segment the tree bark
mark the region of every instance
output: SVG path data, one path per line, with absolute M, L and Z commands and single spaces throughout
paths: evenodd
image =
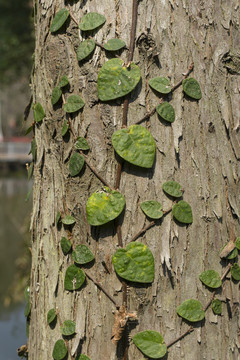
M 167 345 L 190 327 L 176 314 L 176 308 L 186 299 L 195 298 L 205 306 L 212 294 L 199 280 L 199 273 L 210 268 L 223 274 L 228 262 L 219 258 L 220 247 L 240 234 L 240 192 L 239 186 L 240 166 L 239 127 L 240 107 L 239 96 L 240 82 L 239 75 L 228 66 L 232 62 L 225 55 L 236 54 L 239 47 L 239 2 L 234 0 L 229 4 L 223 1 L 173 0 L 139 0 L 134 61 L 141 69 L 142 81 L 129 96 L 128 125 L 134 124 L 158 104 L 158 96 L 148 87 L 148 79 L 158 76 L 169 76 L 173 85 L 180 81 L 190 65 L 194 63 L 193 77 L 199 81 L 203 96 L 199 102 L 185 98 L 180 86 L 172 95 L 171 102 L 175 109 L 177 120 L 170 126 L 163 124 L 156 113 L 143 123 L 156 140 L 156 160 L 153 169 L 143 169 L 124 162 L 119 190 L 126 197 L 126 209 L 120 218 L 124 247 L 148 222 L 139 207 L 140 202 L 147 200 L 158 200 L 166 211 L 172 206 L 172 201 L 162 192 L 162 184 L 169 180 L 176 180 L 184 187 L 184 200 L 191 204 L 194 220 L 191 226 L 178 226 L 170 213 L 137 240 L 150 247 L 155 259 L 155 280 L 151 286 L 128 286 L 128 311 L 137 311 L 138 323 L 130 323 L 128 360 L 139 359 L 144 357 L 130 340 L 135 333 L 145 330 L 160 331 Z M 37 157 L 34 168 L 33 208 L 31 225 L 32 231 L 31 314 L 29 342 L 29 360 L 50 360 L 55 342 L 61 337 L 59 320 L 53 330 L 47 323 L 47 311 L 57 307 L 62 321 L 69 319 L 76 321 L 76 336 L 69 341 L 70 359 L 81 353 L 88 355 L 91 359 L 123 359 L 123 340 L 117 347 L 110 341 L 116 307 L 88 277 L 80 291 L 66 292 L 63 283 L 66 269 L 73 261 L 70 256 L 64 256 L 60 246 L 60 238 L 69 236 L 65 227 L 56 225 L 57 211 L 68 212 L 76 218 L 71 240 L 73 245 L 82 244 L 88 245 L 95 256 L 95 264 L 86 271 L 108 291 L 120 306 L 122 302 L 122 284 L 113 269 L 111 258 L 118 247 L 116 224 L 112 222 L 103 226 L 90 228 L 86 220 L 85 205 L 88 197 L 103 185 L 86 165 L 80 176 L 70 177 L 68 167 L 69 159 L 74 147 L 74 140 L 71 134 L 68 139 L 62 138 L 61 129 L 66 116 L 61 106 L 53 109 L 51 102 L 51 93 L 61 75 L 67 75 L 70 81 L 70 91 L 81 96 L 85 102 L 84 110 L 71 119 L 75 134 L 88 138 L 90 149 L 86 160 L 114 187 L 118 160 L 111 144 L 111 135 L 122 126 L 123 100 L 103 104 L 97 99 L 97 73 L 107 59 L 107 55 L 100 47 L 96 47 L 93 57 L 88 61 L 78 64 L 75 51 L 83 37 L 73 20 L 68 20 L 65 29 L 53 35 L 50 31 L 50 25 L 56 11 L 68 5 L 77 21 L 88 11 L 103 13 L 107 21 L 94 37 L 100 45 L 110 38 L 119 37 L 129 44 L 130 36 L 132 3 L 126 0 L 66 2 L 59 0 L 35 0 L 35 28 L 36 32 L 35 69 L 32 81 L 34 103 L 41 102 L 47 117 L 35 126 L 35 137 L 37 145 Z M 239 353 L 239 285 L 230 280 L 229 275 L 218 295 L 224 300 L 222 316 L 215 316 L 209 309 L 204 321 L 194 327 L 193 331 L 168 349 L 168 359 L 218 359 L 237 360 Z M 120 57 L 124 60 L 128 58 L 125 50 Z M 107 264 L 110 273 L 106 272 L 103 262 Z

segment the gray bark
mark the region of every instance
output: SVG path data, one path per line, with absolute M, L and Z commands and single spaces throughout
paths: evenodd
M 194 298 L 206 304 L 212 293 L 199 281 L 198 276 L 203 270 L 212 269 L 222 273 L 226 265 L 225 261 L 220 262 L 218 252 L 225 243 L 240 234 L 240 197 L 239 184 L 240 166 L 239 128 L 240 106 L 239 98 L 240 80 L 238 74 L 229 71 L 222 60 L 224 55 L 230 51 L 236 53 L 239 48 L 239 2 L 183 0 L 139 1 L 137 31 L 137 44 L 133 58 L 141 68 L 142 82 L 132 94 L 128 114 L 128 126 L 135 123 L 157 104 L 159 98 L 148 88 L 147 79 L 157 76 L 170 76 L 172 85 L 177 83 L 193 61 L 195 66 L 192 76 L 199 80 L 204 97 L 198 102 L 184 98 L 181 87 L 174 92 L 171 103 L 175 107 L 176 121 L 170 126 L 163 125 L 156 114 L 144 124 L 154 136 L 157 148 L 155 165 L 153 169 L 145 170 L 124 163 L 120 189 L 126 200 L 126 210 L 121 219 L 124 245 L 144 226 L 146 219 L 139 206 L 140 202 L 153 199 L 161 202 L 165 211 L 173 204 L 164 194 L 160 186 L 167 180 L 177 180 L 184 188 L 184 199 L 192 205 L 194 220 L 189 227 L 176 225 L 170 214 L 164 218 L 161 224 L 150 229 L 139 240 L 149 246 L 155 258 L 155 280 L 151 287 L 128 288 L 129 310 L 138 312 L 138 325 L 130 332 L 130 338 L 137 332 L 149 329 L 159 331 L 167 344 L 185 331 L 189 326 L 176 315 L 176 307 L 186 299 Z M 31 321 L 29 343 L 29 359 L 50 360 L 55 341 L 60 338 L 59 321 L 53 331 L 46 323 L 48 309 L 58 307 L 62 320 L 71 319 L 77 322 L 76 336 L 68 343 L 73 356 L 79 348 L 93 360 L 100 359 L 121 359 L 111 341 L 114 305 L 89 279 L 80 291 L 68 292 L 64 290 L 63 283 L 66 268 L 73 262 L 70 256 L 63 256 L 60 246 L 60 238 L 68 234 L 64 228 L 57 229 L 55 222 L 57 212 L 63 209 L 63 202 L 77 221 L 73 229 L 73 244 L 87 244 L 95 255 L 96 263 L 87 271 L 97 280 L 121 303 L 121 285 L 111 265 L 111 257 L 117 248 L 117 238 L 115 229 L 112 223 L 90 231 L 85 219 L 85 205 L 88 197 L 103 185 L 86 166 L 82 175 L 73 178 L 69 176 L 68 163 L 73 146 L 72 136 L 65 142 L 60 134 L 65 115 L 62 109 L 53 110 L 50 99 L 52 90 L 60 75 L 67 75 L 70 80 L 72 93 L 81 95 L 86 104 L 83 111 L 74 117 L 73 124 L 76 133 L 87 138 L 91 148 L 87 159 L 106 180 L 114 186 L 117 163 L 111 143 L 111 134 L 121 127 L 122 100 L 110 105 L 98 102 L 96 81 L 99 69 L 107 59 L 104 52 L 98 47 L 91 60 L 79 65 L 74 51 L 82 38 L 74 22 L 70 21 L 65 32 L 53 36 L 49 29 L 54 13 L 66 5 L 63 0 L 35 0 L 36 43 L 33 88 L 34 102 L 40 102 L 47 113 L 44 121 L 36 126 L 37 158 L 34 170 L 34 197 L 32 219 Z M 168 359 L 218 359 L 237 360 L 240 348 L 239 333 L 239 285 L 231 281 L 229 277 L 225 282 L 219 295 L 225 300 L 222 317 L 215 316 L 208 310 L 205 321 L 190 334 L 169 349 Z M 78 21 L 85 12 L 94 11 L 104 14 L 107 20 L 105 25 L 94 35 L 99 44 L 117 35 L 128 44 L 131 24 L 131 2 L 126 0 L 90 1 L 84 0 L 71 4 L 72 13 Z M 130 342 L 129 360 L 143 358 L 138 349 Z M 106 273 L 101 261 L 106 261 L 111 270 L 111 274 Z M 158 52 L 159 65 L 152 56 L 152 52 Z

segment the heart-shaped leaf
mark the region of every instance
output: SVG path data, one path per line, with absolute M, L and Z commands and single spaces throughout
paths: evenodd
M 82 41 L 78 47 L 76 52 L 77 56 L 77 60 L 80 61 L 81 61 L 88 57 L 94 50 L 96 45 L 94 40 L 92 39 L 88 39 L 83 41 Z
M 62 88 L 63 87 L 67 86 L 69 84 L 69 80 L 67 76 L 65 75 L 63 76 L 62 76 L 58 84 L 58 87 Z
M 113 39 L 111 39 L 107 41 L 107 42 L 104 46 L 105 50 L 110 51 L 117 51 L 121 49 L 126 46 L 126 43 L 124 41 L 117 38 Z
M 186 78 L 188 79 L 184 79 L 182 83 L 184 93 L 190 97 L 196 100 L 200 100 L 202 96 L 201 90 L 198 81 L 193 78 Z
M 88 13 L 82 17 L 80 22 L 79 25 L 80 30 L 84 31 L 88 31 L 93 30 L 104 24 L 106 20 L 106 18 L 102 15 L 98 13 L 94 12 L 90 12 Z
M 147 330 L 148 331 L 144 331 L 140 332 L 133 336 L 133 341 L 134 343 L 139 349 L 143 354 L 152 359 L 158 359 L 163 357 L 167 352 L 167 347 L 164 342 L 164 339 L 161 334 L 155 331 Z
M 175 198 L 181 197 L 183 192 L 182 191 L 182 186 L 178 183 L 175 181 L 166 181 L 162 186 L 164 192 L 173 197 L 177 197 Z
M 62 223 L 66 225 L 71 225 L 75 223 L 76 221 L 76 220 L 73 216 L 69 215 L 65 215 L 63 219 L 62 218 Z
M 236 263 L 235 262 L 231 268 L 231 274 L 234 280 L 239 281 L 240 279 L 240 268 L 238 264 Z
M 77 111 L 81 109 L 85 104 L 83 100 L 82 100 L 80 96 L 76 95 L 71 95 L 67 98 L 67 102 L 66 102 L 63 107 L 65 112 L 70 113 L 76 112 Z
M 171 92 L 171 87 L 169 79 L 164 77 L 156 77 L 149 80 L 149 84 L 153 89 L 162 94 L 167 94 Z
M 126 246 L 126 250 L 122 248 L 116 251 L 112 259 L 113 264 L 116 272 L 119 276 L 129 281 L 141 283 L 150 283 L 154 281 L 154 260 L 153 255 L 149 248 L 145 245 L 141 243 L 137 242 L 131 242 Z
M 155 201 L 145 201 L 140 204 L 140 206 L 143 212 L 149 217 L 153 219 L 158 219 L 162 217 L 163 215 L 162 206 L 159 202 Z
M 75 262 L 75 263 L 80 264 L 85 264 L 91 262 L 94 258 L 94 256 L 91 251 L 87 246 L 83 245 L 77 245 L 75 249 L 72 254 L 72 257 Z
M 222 302 L 218 299 L 216 299 L 212 301 L 211 305 L 212 311 L 213 311 L 215 315 L 221 315 L 222 311 Z
M 34 117 L 35 122 L 39 122 L 43 120 L 45 116 L 45 113 L 41 104 L 40 103 L 36 103 L 33 107 L 33 111 Z
M 161 118 L 168 122 L 173 123 L 175 120 L 175 111 L 172 105 L 167 102 L 162 102 L 164 103 L 159 104 L 156 108 L 157 113 L 159 114 Z
M 91 360 L 89 357 L 83 354 L 80 355 L 80 356 L 75 359 L 77 360 Z
M 199 279 L 207 286 L 211 288 L 219 288 L 222 284 L 221 278 L 220 277 L 218 273 L 214 270 L 206 270 L 200 274 Z
M 61 327 L 61 331 L 62 335 L 66 336 L 70 336 L 74 334 L 75 333 L 75 329 L 76 325 L 74 321 L 68 320 L 66 320 Z
M 141 74 L 140 70 L 137 65 L 133 63 L 128 67 L 124 66 L 124 62 L 119 58 L 115 58 L 106 62 L 99 71 L 97 85 L 98 89 L 98 93 L 99 99 L 103 101 L 107 101 L 119 98 L 124 96 L 130 93 L 136 86 L 141 78 Z
M 172 210 L 174 218 L 181 223 L 190 224 L 193 222 L 192 210 L 190 205 L 186 202 L 182 200 L 181 200 L 173 206 Z
M 51 102 L 53 106 L 54 105 L 58 102 L 62 95 L 62 91 L 60 87 L 58 86 L 54 88 L 52 92 L 51 98 Z
M 203 311 L 201 303 L 199 301 L 192 299 L 188 299 L 190 300 L 185 300 L 181 305 L 177 307 L 177 311 L 178 315 L 191 322 L 195 322 L 200 321 L 205 318 L 205 312 Z
M 64 121 L 61 131 L 61 135 L 64 136 L 65 136 L 65 135 L 67 132 L 69 128 L 69 125 L 67 120 L 64 120 Z
M 70 176 L 75 176 L 79 174 L 83 167 L 84 163 L 84 157 L 80 154 L 76 152 L 71 156 L 70 160 L 69 165 Z
M 70 291 L 79 289 L 83 284 L 85 280 L 85 274 L 80 268 L 75 265 L 71 265 L 67 268 L 64 281 L 64 287 L 65 289 Z
M 71 249 L 72 245 L 70 241 L 70 239 L 69 241 L 66 237 L 62 237 L 61 242 L 61 248 L 64 254 L 65 255 L 69 254 L 68 253 Z
M 55 360 L 60 360 L 64 359 L 64 358 L 67 354 L 67 348 L 65 344 L 64 340 L 60 339 L 55 343 L 53 351 L 52 356 Z
M 148 130 L 143 127 L 139 125 L 133 125 L 126 129 L 121 129 L 115 132 L 112 136 L 112 143 L 115 150 L 123 159 L 135 165 L 146 168 L 151 168 L 153 164 L 155 156 L 155 142 L 151 134 Z
M 53 33 L 59 30 L 65 22 L 67 19 L 69 15 L 69 13 L 68 9 L 64 8 L 60 10 L 59 10 L 56 14 L 51 24 L 50 31 Z
M 56 312 L 57 311 L 53 308 L 54 309 L 50 309 L 47 314 L 47 320 L 48 324 L 51 324 L 55 319 L 57 315 Z
M 90 148 L 88 143 L 86 139 L 82 137 L 78 137 L 75 144 L 75 148 L 79 150 L 89 150 Z
M 104 224 L 116 218 L 123 211 L 125 204 L 125 199 L 121 193 L 117 191 L 109 189 L 108 187 L 104 187 L 104 190 L 93 193 L 89 198 L 86 205 L 87 220 L 89 224 L 95 226 Z

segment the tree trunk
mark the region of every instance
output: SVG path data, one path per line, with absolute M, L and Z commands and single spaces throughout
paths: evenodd
M 76 57 L 76 49 L 83 37 L 73 19 L 68 19 L 66 25 L 54 35 L 50 31 L 50 25 L 56 11 L 68 6 L 77 21 L 87 12 L 97 12 L 106 16 L 106 24 L 93 36 L 100 45 L 112 38 L 119 37 L 129 44 L 132 12 L 132 3 L 126 0 L 64 2 L 63 0 L 35 0 L 35 24 L 36 34 L 35 67 L 32 83 L 34 103 L 40 102 L 47 114 L 43 121 L 35 124 L 34 131 L 37 147 L 37 158 L 34 165 L 34 188 L 32 222 L 31 310 L 28 359 L 50 360 L 55 342 L 61 338 L 60 322 L 68 319 L 76 321 L 76 335 L 68 343 L 70 354 L 67 359 L 75 359 L 77 354 L 85 354 L 92 360 L 140 359 L 144 357 L 130 339 L 133 335 L 143 330 L 155 330 L 162 334 L 167 345 L 188 329 L 190 325 L 177 315 L 176 309 L 185 299 L 196 298 L 205 306 L 212 294 L 199 280 L 199 273 L 210 268 L 223 274 L 228 262 L 219 258 L 220 247 L 240 234 L 240 200 L 239 181 L 240 171 L 239 122 L 240 112 L 239 91 L 240 87 L 239 72 L 239 4 L 237 0 L 231 2 L 187 0 L 139 0 L 134 61 L 141 70 L 142 81 L 129 96 L 128 125 L 134 124 L 158 104 L 159 98 L 148 86 L 148 79 L 158 76 L 169 76 L 172 85 L 179 82 L 192 62 L 194 66 L 191 76 L 199 81 L 203 95 L 201 101 L 192 101 L 184 96 L 180 86 L 169 99 L 175 108 L 176 120 L 170 125 L 163 124 L 156 113 L 141 124 L 150 131 L 156 142 L 156 159 L 153 169 L 144 169 L 124 162 L 119 189 L 126 199 L 125 211 L 116 221 L 97 227 L 87 225 L 85 207 L 88 197 L 103 185 L 87 165 L 77 177 L 69 176 L 69 159 L 74 149 L 74 136 L 62 137 L 61 130 L 66 115 L 61 106 L 52 107 L 51 94 L 60 76 L 67 75 L 70 81 L 70 92 L 80 95 L 86 101 L 83 111 L 73 115 L 71 121 L 73 131 L 88 140 L 91 149 L 86 156 L 89 164 L 114 188 L 118 161 L 111 143 L 112 133 L 122 127 L 123 101 L 99 102 L 97 92 L 97 74 L 109 55 L 97 46 L 91 59 L 79 64 Z M 74 248 L 78 244 L 86 244 L 95 256 L 95 264 L 85 270 L 105 288 L 118 304 L 122 304 L 122 282 L 116 275 L 110 260 L 118 247 L 116 227 L 120 222 L 124 247 L 139 230 L 149 223 L 139 206 L 142 201 L 156 200 L 162 203 L 164 211 L 171 208 L 173 201 L 162 192 L 162 184 L 169 180 L 178 181 L 184 188 L 183 198 L 192 206 L 193 222 L 190 226 L 179 226 L 169 214 L 143 234 L 138 240 L 149 247 L 155 259 L 155 280 L 150 286 L 127 286 L 127 311 L 136 311 L 138 322 L 129 322 L 128 329 L 130 342 L 127 356 L 125 335 L 117 347 L 111 341 L 115 305 L 88 277 L 82 289 L 73 292 L 64 290 L 64 279 L 66 268 L 74 262 L 70 255 L 64 256 L 60 244 L 61 237 L 70 237 Z M 168 359 L 226 359 L 237 360 L 240 348 L 239 333 L 239 285 L 228 276 L 217 296 L 223 301 L 222 316 L 214 315 L 209 308 L 203 322 L 194 326 L 194 331 L 168 349 Z M 70 231 L 55 222 L 58 210 L 76 217 L 76 223 Z M 47 323 L 47 313 L 52 308 L 58 309 L 60 318 L 53 330 Z M 127 50 L 120 55 L 123 60 L 127 60 Z M 109 271 L 103 265 L 105 261 Z

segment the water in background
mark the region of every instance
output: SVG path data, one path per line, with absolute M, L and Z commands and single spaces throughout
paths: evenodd
M 27 340 L 26 333 L 26 323 L 24 315 L 24 307 L 25 309 L 23 289 L 26 284 L 28 275 L 25 272 L 29 265 L 25 262 L 30 260 L 26 254 L 30 235 L 27 230 L 29 226 L 31 206 L 31 199 L 27 202 L 25 202 L 26 195 L 32 185 L 28 181 L 25 174 L 19 173 L 9 173 L 3 178 L 0 177 L 0 285 L 0 344 L 1 354 L 0 358 L 6 360 L 16 360 L 20 359 L 17 354 L 17 348 L 25 344 Z

